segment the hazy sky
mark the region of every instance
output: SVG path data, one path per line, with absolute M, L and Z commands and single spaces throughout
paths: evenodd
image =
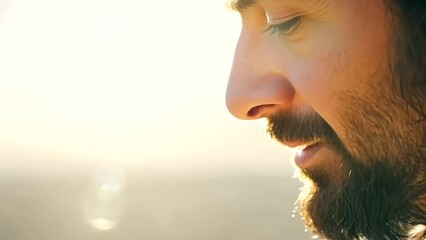
M 239 33 L 240 23 L 239 16 L 227 9 L 224 0 L 151 1 L 137 0 L 14 0 L 9 0 L 0 5 L 0 151 L 12 154 L 29 150 L 43 151 L 103 161 L 122 161 L 140 163 L 154 161 L 165 161 L 172 167 L 191 163 L 197 166 L 210 161 L 238 168 L 243 162 L 253 169 L 281 167 L 288 167 L 289 150 L 272 143 L 262 131 L 263 123 L 236 120 L 226 110 L 224 96 L 234 49 Z
M 0 234 L 1 239 L 35 239 L 58 235 L 65 239 L 116 239 L 114 233 L 122 238 L 155 235 L 150 239 L 191 239 L 183 236 L 196 236 L 207 233 L 211 240 L 218 236 L 222 239 L 260 239 L 264 236 L 281 238 L 303 239 L 300 234 L 306 234 L 295 215 L 294 204 L 299 183 L 291 180 L 290 150 L 270 140 L 263 130 L 264 122 L 236 120 L 227 110 L 225 104 L 225 92 L 234 50 L 240 30 L 240 17 L 226 8 L 225 0 L 0 0 L 0 171 L 3 205 L 0 220 L 6 226 Z M 98 236 L 86 228 L 85 222 L 97 230 L 116 230 Z M 205 176 L 215 176 L 209 181 L 201 181 Z

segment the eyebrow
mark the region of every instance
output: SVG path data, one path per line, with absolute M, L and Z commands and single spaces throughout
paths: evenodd
M 230 8 L 234 11 L 236 11 L 240 12 L 258 2 L 258 0 L 228 0 L 228 4 Z M 305 0 L 304 2 L 315 5 L 321 4 L 327 1 L 323 0 Z M 293 0 L 272 0 L 270 1 L 274 1 L 289 2 L 287 3 L 293 2 L 300 1 L 302 0 L 291 1 Z
M 256 0 L 229 0 L 228 3 L 229 6 L 232 10 L 240 12 L 249 7 L 258 1 Z

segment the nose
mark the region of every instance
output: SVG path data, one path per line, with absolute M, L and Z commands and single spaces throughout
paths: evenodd
M 276 52 L 266 44 L 262 44 L 261 38 L 250 38 L 246 33 L 242 32 L 235 51 L 234 60 L 227 88 L 226 97 L 226 104 L 228 109 L 235 117 L 247 120 L 270 116 L 276 112 L 290 107 L 294 97 L 295 91 L 282 69 L 283 64 L 277 61 Z

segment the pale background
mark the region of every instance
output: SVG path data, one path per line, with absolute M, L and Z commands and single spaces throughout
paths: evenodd
M 224 0 L 162 0 L 158 1 L 136 0 L 0 0 L 0 239 L 35 240 L 110 239 L 185 240 L 213 239 L 230 240 L 242 239 L 247 240 L 309 239 L 295 211 L 295 202 L 300 184 L 297 179 L 292 178 L 293 169 L 290 163 L 291 150 L 275 143 L 264 133 L 262 121 L 247 122 L 234 119 L 226 110 L 224 96 L 234 48 L 239 34 L 240 22 L 238 14 L 227 10 Z

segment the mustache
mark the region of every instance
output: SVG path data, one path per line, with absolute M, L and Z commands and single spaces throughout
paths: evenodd
M 342 145 L 334 130 L 331 127 L 319 114 L 312 110 L 297 110 L 291 109 L 286 111 L 277 113 L 269 117 L 268 116 L 267 131 L 272 138 L 284 144 L 289 143 L 306 143 L 316 141 L 326 142 L 336 147 L 341 147 Z

